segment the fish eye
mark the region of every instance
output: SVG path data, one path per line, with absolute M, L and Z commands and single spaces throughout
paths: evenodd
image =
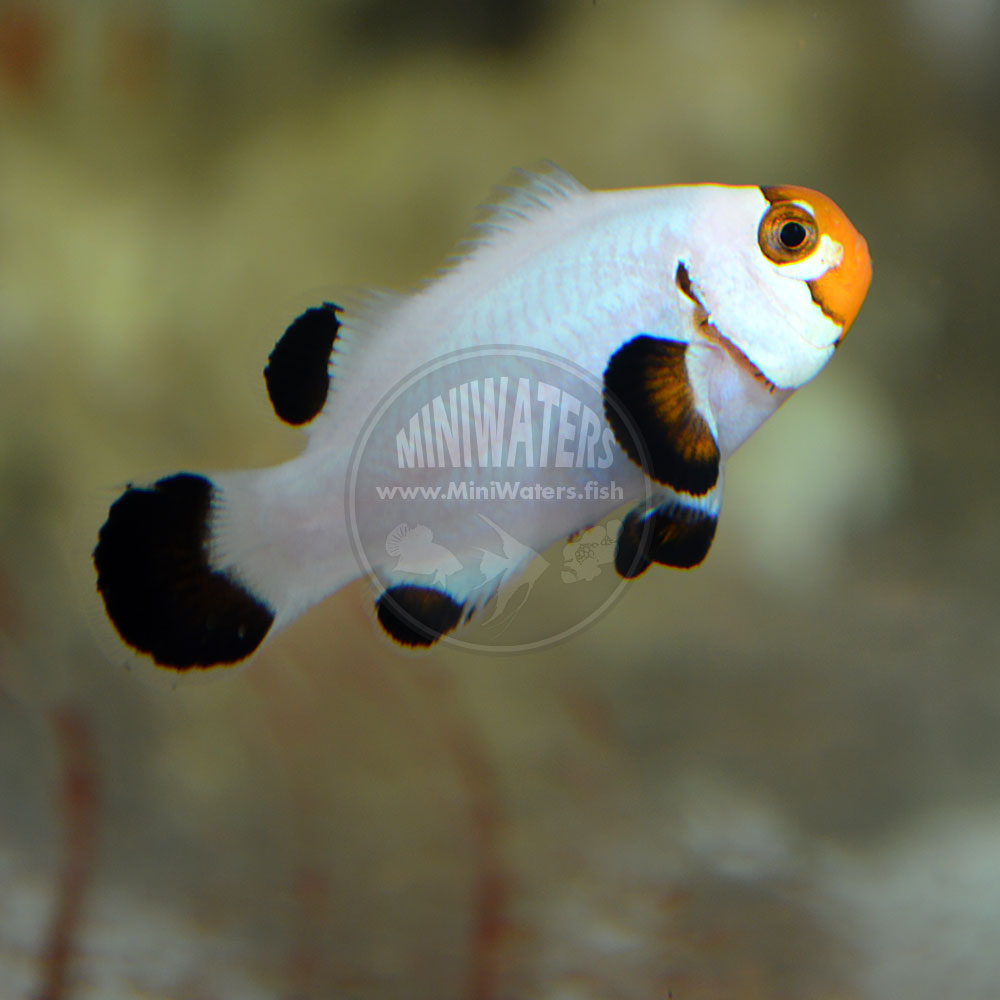
M 761 220 L 758 235 L 758 243 L 765 256 L 776 264 L 783 264 L 803 260 L 814 251 L 819 241 L 819 231 L 815 220 L 811 213 L 800 204 L 793 202 L 778 202 L 770 207 Z
M 783 224 L 778 233 L 778 238 L 784 248 L 791 251 L 795 250 L 803 244 L 808 236 L 805 228 L 801 223 L 794 221 L 790 221 Z

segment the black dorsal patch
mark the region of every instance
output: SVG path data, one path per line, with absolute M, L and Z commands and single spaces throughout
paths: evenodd
M 213 490 L 211 482 L 203 476 L 184 473 L 159 480 L 150 488 L 130 487 L 112 506 L 93 555 L 98 578 L 97 584 L 110 618 L 125 643 L 150 656 L 160 665 L 180 670 L 234 663 L 247 657 L 259 646 L 274 620 L 274 612 L 224 572 L 209 568 L 206 545 Z
M 327 398 L 330 383 L 329 362 L 340 325 L 338 315 L 342 310 L 335 304 L 325 303 L 321 306 L 308 309 L 289 326 L 270 354 L 264 375 L 270 400 L 278 417 L 292 425 L 302 425 L 312 420 L 322 409 Z
M 462 620 L 463 606 L 446 593 L 434 587 L 409 584 L 399 584 L 388 589 L 380 596 L 376 604 L 378 620 L 389 636 L 402 645 L 413 647 L 426 647 L 435 643 L 445 634 L 455 629 Z
M 720 453 L 708 423 L 696 407 L 685 364 L 686 344 L 640 334 L 625 344 L 612 356 L 604 373 L 604 405 L 606 418 L 620 446 L 632 460 L 641 466 L 648 461 L 647 472 L 652 478 L 677 490 L 701 496 L 715 485 L 719 474 Z M 636 441 L 636 434 L 645 446 L 646 456 L 641 454 Z M 631 428 L 621 412 L 630 417 Z
M 672 502 L 645 514 L 640 507 L 630 512 L 622 523 L 616 546 L 615 557 L 616 570 L 623 578 L 634 578 L 646 570 L 652 562 L 677 568 L 692 568 L 700 564 L 707 555 L 715 535 L 717 520 L 715 515 L 683 504 Z

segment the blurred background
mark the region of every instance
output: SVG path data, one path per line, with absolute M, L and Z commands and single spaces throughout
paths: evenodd
M 996 0 L 696 0 L 445 0 L 306 2 L 0 0 L 0 991 L 5 997 L 290 998 L 918 998 L 1000 996 L 1000 524 L 996 514 L 998 410 L 995 234 L 1000 230 L 1000 14 Z M 827 372 L 797 396 L 731 462 L 719 535 L 709 561 L 693 574 L 651 570 L 591 629 L 540 653 L 500 659 L 443 648 L 405 657 L 376 635 L 363 584 L 347 589 L 278 637 L 249 668 L 202 679 L 176 678 L 124 659 L 107 636 L 88 558 L 108 506 L 123 485 L 176 470 L 269 465 L 297 453 L 302 440 L 272 416 L 260 373 L 275 339 L 300 309 L 347 285 L 408 286 L 442 262 L 495 181 L 548 156 L 594 188 L 700 181 L 807 184 L 833 196 L 870 242 L 875 276 L 866 307 Z

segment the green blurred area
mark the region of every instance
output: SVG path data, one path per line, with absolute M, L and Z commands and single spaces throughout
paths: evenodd
M 588 0 L 278 3 L 0 2 L 0 993 L 12 996 L 34 984 L 64 838 L 52 713 L 70 705 L 92 734 L 100 792 L 99 856 L 79 934 L 74 996 L 255 997 L 963 997 L 1000 996 L 1000 665 L 996 429 L 1000 424 L 994 233 L 1000 229 L 1000 11 L 995 0 L 798 2 Z M 549 651 L 502 660 L 441 648 L 426 657 L 405 657 L 379 639 L 362 585 L 335 597 L 273 642 L 250 668 L 198 683 L 124 665 L 105 638 L 88 558 L 98 527 L 121 485 L 175 470 L 267 465 L 296 453 L 302 441 L 271 415 L 260 372 L 278 334 L 298 311 L 348 285 L 409 286 L 440 265 L 494 182 L 546 157 L 594 188 L 702 181 L 805 184 L 831 194 L 870 242 L 875 276 L 865 309 L 827 371 L 794 398 L 732 462 L 718 540 L 707 565 L 692 574 L 650 571 L 598 625 Z

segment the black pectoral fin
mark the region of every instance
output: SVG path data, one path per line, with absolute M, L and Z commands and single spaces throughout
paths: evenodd
M 677 490 L 699 496 L 708 492 L 717 482 L 720 464 L 720 453 L 710 426 L 696 405 L 685 362 L 687 344 L 640 334 L 626 343 L 611 357 L 604 374 L 604 404 L 606 418 L 621 448 L 654 479 Z
M 269 396 L 276 414 L 281 420 L 294 425 L 306 424 L 319 414 L 325 403 L 330 386 L 329 362 L 340 325 L 338 315 L 341 311 L 340 306 L 325 302 L 322 306 L 308 309 L 289 326 L 270 354 L 264 374 Z
M 378 599 L 376 607 L 378 621 L 392 639 L 403 645 L 413 647 L 426 647 L 434 644 L 445 634 L 452 631 L 461 623 L 463 615 L 463 605 L 443 591 L 435 587 L 409 584 L 399 584 L 385 590 Z
M 616 571 L 625 579 L 637 577 L 653 563 L 679 568 L 694 568 L 706 558 L 716 532 L 717 514 L 696 507 L 673 501 L 648 512 L 638 508 L 630 512 L 623 521 L 616 544 L 615 561 Z

